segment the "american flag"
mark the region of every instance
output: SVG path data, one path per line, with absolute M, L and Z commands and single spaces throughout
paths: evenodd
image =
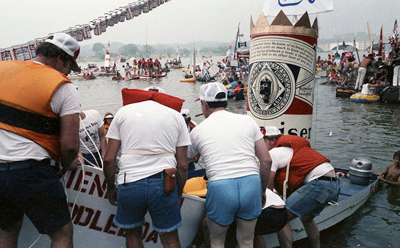
M 396 31 L 398 27 L 397 19 L 396 18 L 393 29 L 393 33 L 396 33 Z

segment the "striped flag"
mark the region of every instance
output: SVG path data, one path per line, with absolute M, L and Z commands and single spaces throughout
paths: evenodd
M 393 33 L 396 33 L 396 31 L 398 27 L 397 19 L 396 18 L 393 29 Z

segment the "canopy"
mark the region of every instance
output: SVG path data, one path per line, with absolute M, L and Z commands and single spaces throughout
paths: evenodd
M 263 11 L 266 17 L 275 17 L 281 10 L 287 15 L 303 15 L 306 11 L 310 14 L 324 13 L 325 12 L 333 11 L 333 0 L 317 0 L 319 1 L 313 0 L 265 0 L 264 2 Z

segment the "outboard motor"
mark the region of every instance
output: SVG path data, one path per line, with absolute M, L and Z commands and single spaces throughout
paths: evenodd
M 349 176 L 351 183 L 359 185 L 367 185 L 369 182 L 371 178 L 372 174 L 372 162 L 367 159 L 360 158 L 356 158 L 352 160 L 352 164 L 350 167 L 349 172 Z

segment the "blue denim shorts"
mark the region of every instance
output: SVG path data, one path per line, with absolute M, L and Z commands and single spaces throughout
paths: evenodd
M 163 178 L 146 178 L 141 180 L 129 183 L 118 185 L 117 194 L 117 213 L 114 219 L 114 224 L 123 229 L 130 229 L 144 225 L 145 220 L 145 216 L 148 210 L 151 217 L 154 230 L 158 232 L 171 232 L 179 228 L 182 224 L 179 201 L 177 191 L 177 186 L 172 194 L 165 194 L 164 189 L 164 182 Z
M 57 177 L 55 169 L 50 164 L 31 168 L 0 171 L 0 229 L 7 229 L 23 218 L 24 213 L 29 218 L 37 229 L 40 234 L 47 234 L 60 229 L 66 224 L 71 221 L 69 209 L 67 204 L 66 197 L 63 186 Z M 34 163 L 30 159 L 24 163 Z
M 318 216 L 322 211 L 325 207 L 328 202 L 332 200 L 337 201 L 338 186 L 336 181 L 328 181 L 315 179 L 299 188 L 294 192 L 287 198 L 286 207 L 289 210 L 294 214 L 301 218 L 307 215 Z
M 216 223 L 222 226 L 227 226 L 231 224 L 236 217 L 246 220 L 254 220 L 260 215 L 262 208 L 262 198 L 261 200 L 262 192 L 261 183 L 259 175 L 250 175 L 250 176 L 228 179 L 217 180 L 208 182 L 207 186 L 206 209 L 207 215 Z

